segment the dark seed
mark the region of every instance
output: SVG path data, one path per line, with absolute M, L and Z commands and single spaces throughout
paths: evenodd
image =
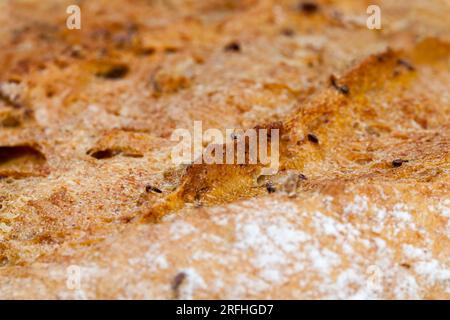
M 266 186 L 267 192 L 270 194 L 276 192 L 276 188 L 271 184 L 273 183 L 267 183 Z
M 227 44 L 224 49 L 225 51 L 234 52 L 239 52 L 241 51 L 241 47 L 239 43 L 237 42 L 232 42 L 228 44 Z
M 177 298 L 179 298 L 179 289 L 182 284 L 186 278 L 187 276 L 188 275 L 184 272 L 179 272 L 174 278 L 172 285 L 172 290 L 173 290 L 176 297 Z
M 348 87 L 349 86 L 343 85 L 339 85 L 335 76 L 333 74 L 330 78 L 331 85 L 337 90 L 341 93 L 345 95 L 347 95 L 351 92 L 350 91 Z
M 319 139 L 315 135 L 310 133 L 310 134 L 307 135 L 308 140 L 313 143 L 316 144 L 320 143 L 319 142 Z
M 300 174 L 298 175 L 300 180 L 307 180 L 307 178 L 304 174 Z
M 150 192 L 157 193 L 161 194 L 163 192 L 158 188 L 156 187 L 151 185 L 147 185 L 146 188 L 146 192 Z
M 104 149 L 106 150 L 101 150 L 93 152 L 89 151 L 88 150 L 88 154 L 94 158 L 99 160 L 112 158 L 120 153 L 121 152 L 109 149 Z
M 300 11 L 301 11 L 305 13 L 310 14 L 314 13 L 318 11 L 319 7 L 316 2 L 310 1 L 304 1 L 300 3 L 298 7 Z
M 403 163 L 407 163 L 409 161 L 407 160 L 400 159 L 396 159 L 392 161 L 392 166 L 394 167 L 398 167 L 402 166 Z
M 403 263 L 399 265 L 404 268 L 409 269 L 411 268 L 411 265 L 407 263 Z
M 348 86 L 344 85 L 340 86 L 339 86 L 338 90 L 345 95 L 348 95 L 349 94 L 349 90 Z
M 107 69 L 96 73 L 96 76 L 99 77 L 112 80 L 119 79 L 125 77 L 129 70 L 128 66 L 124 65 L 114 65 Z
M 407 70 L 411 71 L 415 71 L 415 67 L 409 62 L 405 60 L 401 59 L 398 59 L 397 62 L 398 65 L 404 66 Z

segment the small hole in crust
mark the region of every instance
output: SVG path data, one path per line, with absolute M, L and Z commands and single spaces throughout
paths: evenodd
M 87 152 L 87 154 L 96 159 L 100 160 L 105 159 L 109 159 L 114 157 L 120 155 L 124 157 L 137 158 L 142 158 L 143 154 L 136 152 L 131 152 L 118 149 L 113 149 L 107 148 L 109 149 L 95 150 L 96 151 L 91 150 Z
M 115 80 L 124 78 L 128 73 L 129 72 L 129 68 L 127 65 L 123 64 L 106 64 L 103 66 L 97 71 L 95 75 L 98 77 L 110 80 Z
M 40 151 L 33 147 L 29 146 L 4 146 L 0 148 L 0 176 L 5 177 L 19 178 L 31 176 L 39 176 L 48 174 L 46 167 L 46 157 Z
M 102 150 L 96 151 L 92 153 L 88 152 L 88 154 L 94 158 L 99 160 L 104 159 L 108 159 L 113 157 L 119 154 L 119 153 L 120 152 L 109 149 L 104 149 L 106 150 Z

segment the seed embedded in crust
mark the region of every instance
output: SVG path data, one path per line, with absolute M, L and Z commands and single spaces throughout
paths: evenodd
M 151 193 L 149 192 L 161 194 L 163 192 L 158 188 L 156 187 L 151 185 L 147 185 L 146 188 L 146 192 Z
M 398 59 L 397 62 L 398 65 L 404 66 L 407 70 L 411 71 L 415 71 L 415 67 L 409 62 L 403 59 Z
M 317 3 L 313 1 L 303 1 L 298 5 L 298 9 L 303 12 L 307 14 L 312 14 L 317 12 L 319 8 L 319 7 Z
M 392 166 L 394 167 L 398 167 L 402 166 L 403 162 L 404 163 L 410 162 L 407 160 L 400 159 L 396 159 L 392 161 Z
M 225 46 L 224 50 L 230 52 L 239 52 L 241 51 L 241 47 L 239 43 L 235 41 L 233 41 Z
M 269 194 L 274 193 L 276 192 L 276 188 L 274 187 L 272 183 L 267 183 L 266 185 L 266 189 Z
M 333 75 L 331 75 L 330 78 L 330 82 L 331 84 L 336 90 L 345 95 L 349 95 L 350 91 L 349 87 L 346 85 L 342 85 L 338 84 L 336 77 Z
M 126 65 L 122 64 L 116 64 L 114 65 L 108 66 L 105 70 L 101 70 L 96 73 L 96 76 L 102 78 L 111 80 L 115 80 L 124 78 L 128 73 L 130 68 Z
M 181 286 L 187 277 L 187 274 L 184 272 L 179 272 L 174 278 L 172 284 L 172 289 L 174 293 L 175 298 L 179 299 L 180 294 L 179 290 Z
M 311 133 L 307 135 L 308 140 L 313 143 L 316 144 L 320 143 L 319 142 L 319 140 L 316 135 L 315 135 Z

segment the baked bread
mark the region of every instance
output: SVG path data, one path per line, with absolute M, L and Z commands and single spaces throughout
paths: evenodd
M 450 44 L 448 36 L 450 6 L 447 0 L 376 1 L 174 0 L 159 1 L 117 0 L 76 1 L 81 8 L 82 30 L 66 29 L 66 9 L 72 1 L 22 1 L 0 1 L 0 249 L 0 299 L 347 299 L 448 299 L 450 295 L 450 97 Z M 280 171 L 272 176 L 261 176 L 261 165 L 174 164 L 170 155 L 175 143 L 169 138 L 176 128 L 192 129 L 195 121 L 202 121 L 203 128 L 276 128 L 280 130 Z M 371 3 L 381 6 L 382 30 L 368 30 L 366 9 Z

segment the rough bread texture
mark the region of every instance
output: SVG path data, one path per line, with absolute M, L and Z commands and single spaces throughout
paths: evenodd
M 78 1 L 82 15 L 82 30 L 66 29 L 66 8 L 72 1 L 0 1 L 0 248 L 0 299 L 346 299 L 450 299 L 450 41 L 448 37 L 450 5 L 446 0 L 377 1 L 165 0 L 114 0 Z M 194 121 L 202 121 L 204 129 L 271 127 L 281 129 L 279 174 L 262 178 L 260 165 L 173 165 L 171 133 L 178 128 L 192 129 Z M 366 9 L 371 3 L 381 6 L 383 29 L 370 31 L 366 26 Z M 81 273 L 80 286 L 74 289 L 71 284 L 74 265 Z

